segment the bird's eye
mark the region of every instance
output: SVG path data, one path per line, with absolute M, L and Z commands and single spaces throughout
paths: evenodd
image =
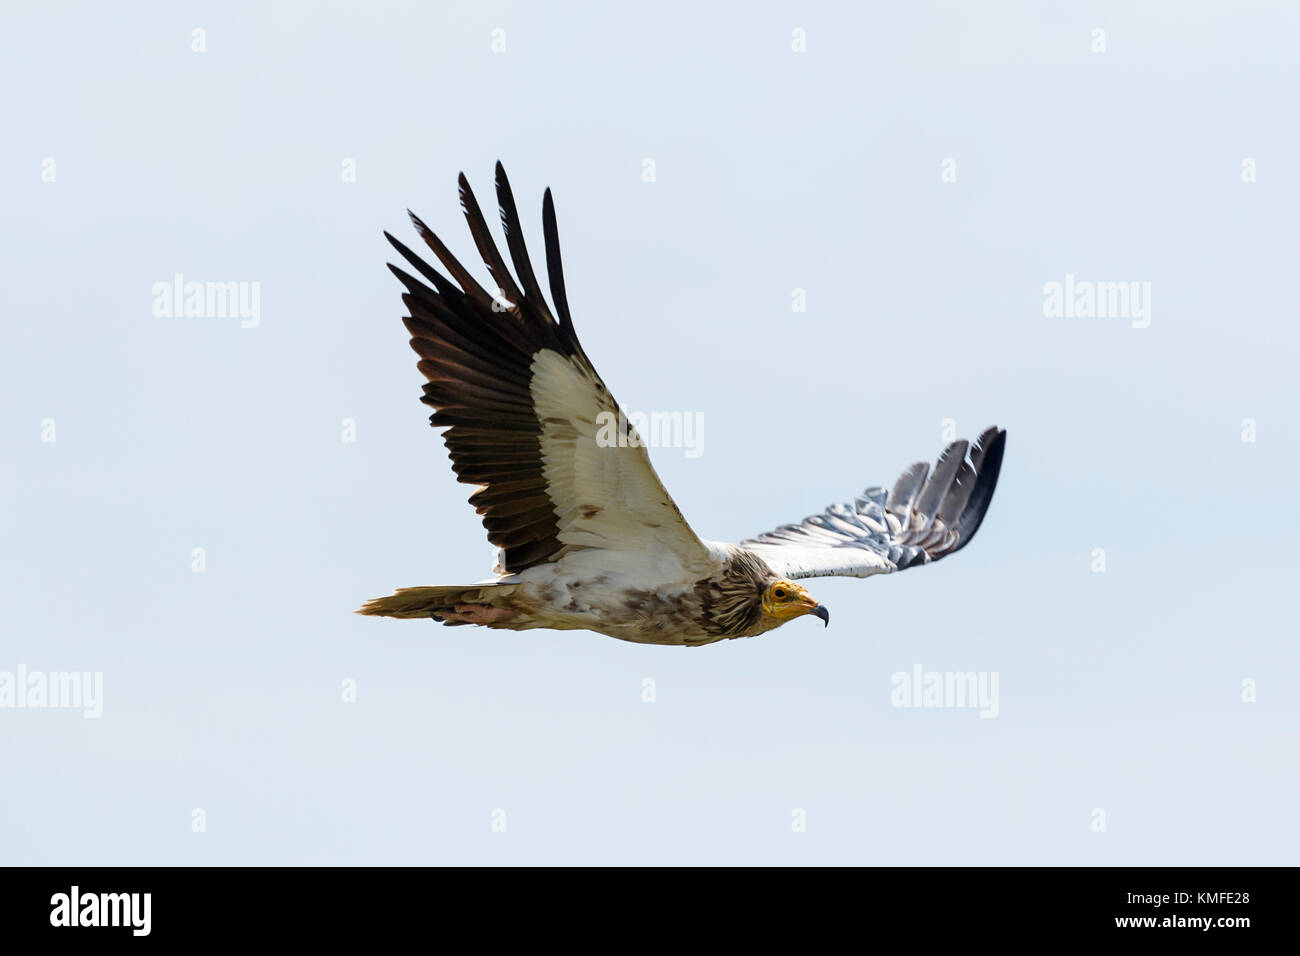
M 774 597 L 778 599 L 784 599 L 787 593 L 784 588 L 776 588 L 773 592 Z

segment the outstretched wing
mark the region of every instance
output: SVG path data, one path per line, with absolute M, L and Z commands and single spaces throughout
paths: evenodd
M 473 239 L 498 290 L 489 294 L 414 214 L 411 221 L 451 278 L 445 277 L 387 232 L 387 239 L 432 288 L 396 266 L 388 266 L 408 290 L 402 297 L 410 313 L 404 320 L 425 379 L 423 402 L 435 408 L 430 424 L 446 428 L 443 437 L 460 482 L 482 486 L 469 499 L 482 517 L 490 541 L 502 550 L 501 572 L 518 572 L 583 548 L 642 553 L 647 563 L 671 554 L 681 564 L 706 561 L 707 552 L 663 487 L 640 443 L 584 352 L 573 329 L 564 284 L 554 209 L 549 189 L 543 199 L 543 220 L 548 278 L 558 320 L 547 305 L 528 257 L 514 199 L 501 163 L 496 164 L 496 189 L 508 248 L 518 281 L 507 269 L 464 174 L 459 177 L 460 199 Z M 626 441 L 609 441 L 621 423 Z
M 984 431 L 973 445 L 963 440 L 948 445 L 932 471 L 926 462 L 915 463 L 900 476 L 890 492 L 878 487 L 868 489 L 851 503 L 834 505 L 822 513 L 742 542 L 741 546 L 761 556 L 777 574 L 791 579 L 824 576 L 864 577 L 901 570 L 937 560 L 964 547 L 974 536 L 990 504 L 1002 462 L 1006 432 L 995 426 Z

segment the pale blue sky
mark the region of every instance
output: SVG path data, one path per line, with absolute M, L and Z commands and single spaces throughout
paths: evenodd
M 5 347 L 1 353 L 0 669 L 103 671 L 105 713 L 0 709 L 0 861 L 16 863 L 798 863 L 1295 864 L 1300 850 L 1295 557 L 1296 477 L 1297 58 L 1299 15 L 1276 4 L 658 4 L 144 4 L 6 8 L 0 33 Z M 1010 430 L 998 495 L 974 545 L 940 564 L 887 578 L 814 582 L 834 622 L 799 621 L 764 637 L 693 650 L 635 646 L 584 632 L 493 633 L 356 617 L 351 609 L 398 586 L 472 581 L 487 574 L 491 550 L 426 416 L 383 229 L 412 242 L 408 205 L 471 261 L 454 179 L 464 169 L 487 207 L 495 159 L 506 162 L 539 267 L 541 190 L 554 188 L 574 322 L 604 378 L 629 409 L 691 410 L 704 415 L 704 455 L 654 450 L 663 480 L 702 536 L 732 541 L 821 509 L 940 451 L 944 418 L 968 438 L 993 422 Z M 1000 714 L 892 708 L 890 675 L 915 667 L 999 673 Z M 150 288 L 179 272 L 194 280 L 260 282 L 262 320 L 155 318 Z M 1044 318 L 1042 287 L 1065 278 L 1151 282 L 1152 321 Z M 807 290 L 807 313 L 791 313 L 792 289 Z M 357 703 L 339 702 L 344 678 L 357 681 Z M 807 29 L 807 53 L 791 52 L 793 28 Z M 207 833 L 191 832 L 192 809 L 207 811 Z M 492 809 L 506 810 L 507 832 L 490 832 Z M 207 573 L 191 572 L 193 548 L 206 549 Z M 339 440 L 343 418 L 356 420 L 357 442 Z M 341 182 L 343 159 L 356 159 L 357 183 Z

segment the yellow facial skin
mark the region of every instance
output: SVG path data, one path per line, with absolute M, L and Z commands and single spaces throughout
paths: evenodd
M 807 614 L 813 614 L 829 625 L 829 614 L 826 608 L 821 605 L 801 586 L 787 580 L 781 579 L 771 584 L 764 592 L 761 599 L 762 609 L 765 614 L 782 622 Z

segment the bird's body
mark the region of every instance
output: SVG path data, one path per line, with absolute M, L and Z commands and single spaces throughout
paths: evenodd
M 757 597 L 780 578 L 754 553 L 730 545 L 707 542 L 708 556 L 704 564 L 688 569 L 673 561 L 660 565 L 658 579 L 650 581 L 645 568 L 601 567 L 582 553 L 467 587 L 401 589 L 390 601 L 402 598 L 410 602 L 409 610 L 390 605 L 389 616 L 428 618 L 431 604 L 436 605 L 438 617 L 448 624 L 476 624 L 520 630 L 537 628 L 590 630 L 630 642 L 675 645 L 700 645 L 730 638 L 756 636 L 780 625 L 784 619 L 762 613 Z
M 509 183 L 499 163 L 496 187 L 517 282 L 501 258 L 467 182 L 461 177 L 461 199 L 473 238 L 499 290 L 490 295 L 417 218 L 414 225 L 456 283 L 435 270 L 390 235 L 389 242 L 433 287 L 390 265 L 406 288 L 407 327 L 426 379 L 424 401 L 436 409 L 430 423 L 447 429 L 443 436 L 460 481 L 481 486 L 471 499 L 500 555 L 493 579 L 468 585 L 407 588 L 365 604 L 360 613 L 513 629 L 587 629 L 631 642 L 691 646 L 763 633 L 803 614 L 830 617 L 795 579 L 824 575 L 870 576 L 930 562 L 966 545 L 988 509 L 1000 467 L 1006 432 L 988 428 L 975 443 L 950 443 L 932 472 L 925 463 L 909 467 L 890 490 L 870 488 L 854 501 L 735 545 L 703 541 L 691 529 L 660 482 L 643 447 L 581 347 L 570 320 L 550 192 L 543 203 L 548 276 L 558 318 L 550 311 L 528 260 Z M 609 423 L 617 423 L 618 440 L 609 440 Z

